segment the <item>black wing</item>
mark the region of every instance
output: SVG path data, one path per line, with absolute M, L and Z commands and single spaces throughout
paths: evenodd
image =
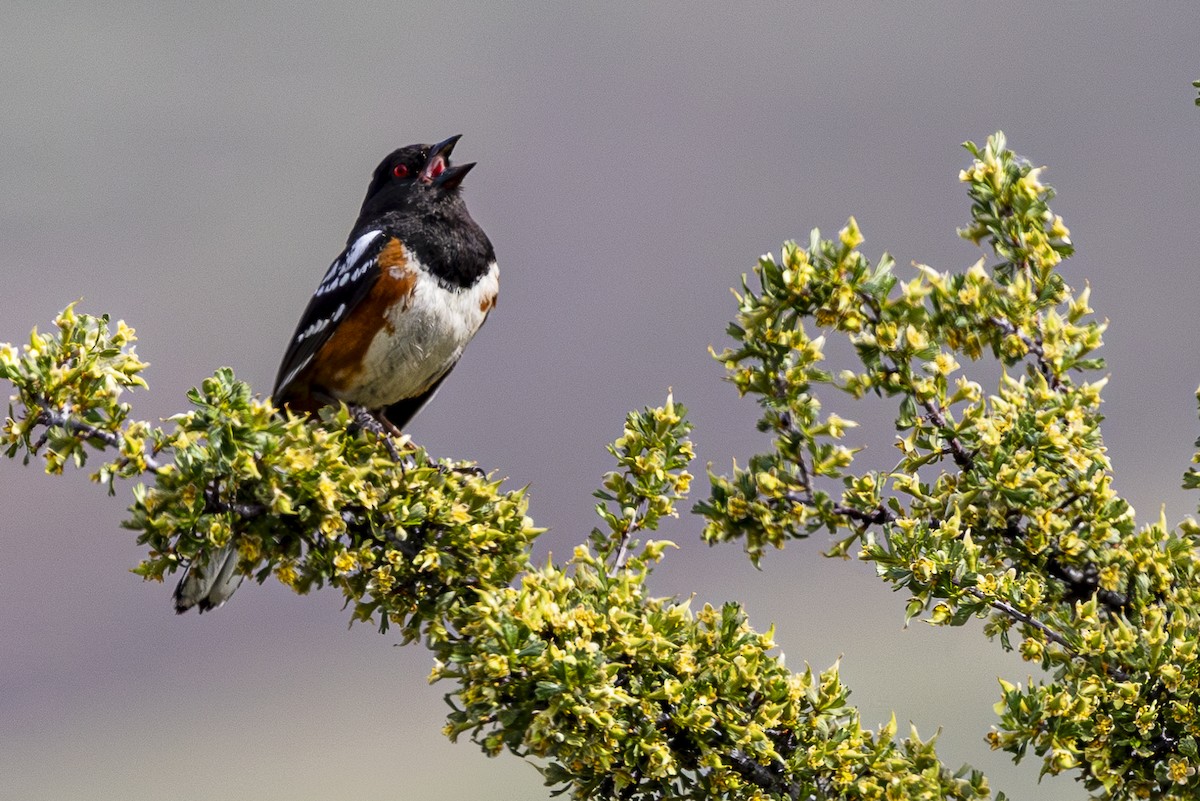
M 277 401 L 284 396 L 292 383 L 331 336 L 337 325 L 368 293 L 379 278 L 377 259 L 388 238 L 381 229 L 367 231 L 353 241 L 330 266 L 304 312 L 290 341 L 277 375 L 273 396 Z

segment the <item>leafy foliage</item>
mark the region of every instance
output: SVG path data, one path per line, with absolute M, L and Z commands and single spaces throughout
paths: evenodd
M 609 451 L 617 463 L 597 491 L 600 524 L 565 564 L 532 565 L 529 552 L 539 531 L 527 516 L 527 496 L 463 464 L 436 460 L 405 439 L 396 462 L 374 435 L 356 431 L 345 408 L 327 410 L 318 422 L 282 414 L 223 368 L 189 394 L 190 408 L 161 427 L 132 419 L 122 393 L 144 385 L 130 327 L 66 308 L 50 334 L 33 333 L 27 347 L 0 346 L 0 373 L 15 389 L 0 438 L 8 456 L 43 456 L 49 473 L 85 463 L 91 448 L 116 454 L 93 473 L 113 493 L 117 480 L 140 477 L 127 523 L 148 551 L 135 573 L 158 581 L 206 553 L 234 545 L 243 574 L 276 579 L 300 593 L 328 583 L 342 591 L 356 619 L 424 641 L 435 657 L 432 679 L 452 682 L 447 735 L 470 737 L 491 755 L 509 751 L 538 763 L 549 785 L 578 799 L 972 799 L 989 797 L 986 779 L 967 767 L 953 774 L 938 761 L 932 740 L 898 736 L 895 721 L 865 730 L 836 669 L 788 671 L 770 633 L 756 630 L 735 602 L 693 610 L 688 600 L 653 597 L 648 580 L 672 544 L 646 539 L 688 494 L 692 451 L 685 409 L 674 402 L 632 413 Z M 740 392 L 757 398 L 772 446 L 724 476 L 710 471 L 711 492 L 697 506 L 708 542 L 740 540 L 755 564 L 791 539 L 825 530 L 836 536 L 831 554 L 871 560 L 884 580 L 907 595 L 906 617 L 944 626 L 986 617 L 985 632 L 1044 671 L 1029 687 L 1003 680 L 991 745 L 1021 758 L 1032 749 L 1046 774 L 1072 771 L 1099 798 L 1193 798 L 1199 792 L 1196 709 L 1199 703 L 1196 524 L 1136 526 L 1131 508 L 1115 493 L 1099 427 L 1101 322 L 1057 270 L 1073 251 L 1066 226 L 1048 207 L 1054 193 L 997 133 L 982 148 L 967 143 L 972 162 L 961 174 L 971 201 L 971 222 L 959 233 L 988 252 L 966 271 L 943 273 L 921 264 L 902 282 L 887 255 L 873 265 L 858 249 L 864 239 L 853 218 L 833 241 L 813 232 L 805 248 L 790 242 L 743 280 L 731 346 L 716 355 Z M 895 400 L 899 460 L 891 471 L 856 471 L 846 436 L 855 423 L 823 410 L 817 387 L 860 398 L 870 393 Z M 859 364 L 836 372 L 823 367 L 825 336 L 846 336 Z M 963 368 L 988 357 L 1004 374 L 990 395 Z M 1200 472 L 1192 470 L 1184 485 L 1200 487 Z
M 69 459 L 83 465 L 88 443 L 116 448 L 119 457 L 101 465 L 92 477 L 112 488 L 114 479 L 151 471 L 154 483 L 135 486 L 127 527 L 137 532 L 149 555 L 133 572 L 157 581 L 202 554 L 236 542 L 242 572 L 263 581 L 272 574 L 299 593 L 327 583 L 339 588 L 354 606 L 354 620 L 375 620 L 383 631 L 395 622 L 409 640 L 478 587 L 503 586 L 527 567 L 527 548 L 538 532 L 527 516 L 524 490 L 501 492 L 500 484 L 458 464 L 433 462 L 421 448 L 408 445 L 404 462 L 393 461 L 375 438 L 353 431 L 346 408 L 329 411 L 319 425 L 277 411 L 224 368 L 187 395 L 193 408 L 172 418 L 170 430 L 129 419 L 129 405 L 118 400 L 125 389 L 146 385 L 138 373 L 146 367 L 133 353 L 134 331 L 119 321 L 112 332 L 107 318 L 78 314 L 69 306 L 56 320 L 57 334 L 34 334 L 24 350 L 0 345 L 0 374 L 18 389 L 12 401 L 26 412 L 15 415 L 12 404 L 1 435 L 9 456 L 44 452 L 47 472 L 58 473 Z
M 36 335 L 29 349 L 0 349 L 0 373 L 18 389 L 2 434 L 10 453 L 45 454 L 48 471 L 59 472 L 68 456 L 83 464 L 87 443 L 119 450 L 93 477 L 112 486 L 115 479 L 148 471 L 154 482 L 136 485 L 128 521 L 149 554 L 134 572 L 158 581 L 201 553 L 236 544 L 242 572 L 264 580 L 271 575 L 300 593 L 327 583 L 342 589 L 357 619 L 399 625 L 406 639 L 424 638 L 436 657 L 432 679 L 455 681 L 446 733 L 454 739 L 467 732 L 491 755 L 504 750 L 537 759 L 549 785 L 580 799 L 622 798 L 984 798 L 987 782 L 975 771 L 953 775 L 938 763 L 932 741 L 896 737 L 894 721 L 874 732 L 862 728 L 835 667 L 818 674 L 787 671 L 770 635 L 754 631 L 736 603 L 692 612 L 689 602 L 649 596 L 645 583 L 671 543 L 634 538 L 655 529 L 687 494 L 692 450 L 684 408 L 674 402 L 628 415 L 623 435 L 608 448 L 618 463 L 597 493 L 602 524 L 566 565 L 530 566 L 528 548 L 538 532 L 526 515 L 525 492 L 511 491 L 463 466 L 438 462 L 406 442 L 403 462 L 394 462 L 374 436 L 353 431 L 345 408 L 327 412 L 318 425 L 276 411 L 223 368 L 188 395 L 193 408 L 172 418 L 169 430 L 130 420 L 121 391 L 141 385 L 132 329 L 68 309 L 56 319 L 58 334 Z
M 910 596 L 906 614 L 939 625 L 958 625 L 973 617 L 989 617 L 984 631 L 1011 649 L 1011 631 L 1021 634 L 1020 654 L 1049 675 L 1024 687 L 1003 680 L 998 725 L 988 742 L 1021 758 L 1032 748 L 1047 774 L 1077 769 L 1085 786 L 1110 798 L 1194 798 L 1198 791 L 1195 713 L 1200 686 L 1197 662 L 1197 524 L 1189 519 L 1171 532 L 1163 521 L 1137 529 L 1130 506 L 1115 493 L 1099 427 L 1102 378 L 1086 380 L 1103 365 L 1095 356 L 1105 325 L 1092 318 L 1087 289 L 1074 294 L 1056 268 L 1073 251 L 1066 226 L 1048 207 L 1054 191 L 1040 182 L 1040 170 L 1014 155 L 998 133 L 983 148 L 967 143 L 973 162 L 961 175 L 972 201 L 972 221 L 959 234 L 992 253 L 962 273 L 941 273 L 919 264 L 911 281 L 899 282 L 887 255 L 874 267 L 857 249 L 863 239 L 853 218 L 833 242 L 813 232 L 807 250 L 788 242 L 779 261 L 767 256 L 757 266 L 758 289 L 745 282 L 737 322 L 728 329 L 737 344 L 718 355 L 741 393 L 755 396 L 764 410 L 758 426 L 774 435 L 774 447 L 728 477 L 712 475 L 712 496 L 699 506 L 710 542 L 740 539 L 756 563 L 766 550 L 820 529 L 847 533 L 832 550 L 873 561 L 881 578 Z M 896 423 L 901 459 L 891 471 L 852 472 L 853 451 L 838 442 L 852 423 L 821 412 L 818 384 L 861 398 L 868 392 L 899 399 Z M 834 374 L 820 367 L 824 337 L 808 335 L 803 322 L 849 338 L 861 364 Z M 987 354 L 999 361 L 1005 372 L 993 395 L 961 371 Z M 1185 485 L 1200 486 L 1194 470 Z

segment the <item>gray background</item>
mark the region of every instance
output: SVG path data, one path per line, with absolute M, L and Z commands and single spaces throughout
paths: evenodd
M 322 5 L 7 3 L 0 17 L 0 341 L 19 340 L 79 296 L 84 310 L 122 317 L 138 329 L 152 390 L 131 396 L 137 415 L 154 420 L 182 409 L 184 391 L 224 364 L 265 393 L 300 310 L 347 234 L 375 162 L 395 146 L 465 133 L 457 155 L 480 163 L 465 184 L 469 207 L 494 240 L 502 268 L 501 304 L 436 402 L 410 429 L 433 453 L 472 459 L 531 489 L 534 519 L 551 528 L 538 547 L 563 558 L 593 525 L 590 492 L 609 463 L 603 450 L 630 408 L 661 402 L 669 385 L 692 410 L 699 461 L 723 469 L 760 445 L 752 402 L 739 400 L 708 355 L 735 309 L 728 291 L 762 254 L 818 225 L 831 235 L 854 213 L 867 236 L 865 251 L 957 270 L 978 257 L 954 232 L 967 218 L 960 143 L 1004 128 L 1015 148 L 1048 169 L 1080 254 L 1064 267 L 1073 286 L 1091 282 L 1098 315 L 1110 318 L 1106 434 L 1120 489 L 1147 519 L 1187 515 L 1194 501 L 1177 488 L 1197 433 L 1193 393 L 1200 375 L 1193 299 L 1199 111 L 1192 105 L 1198 11 L 1190 4 L 1025 3 L 633 4 Z M 11 462 L 0 467 L 0 797 L 7 799 L 547 798 L 534 769 L 511 756 L 488 761 L 471 744 L 450 745 L 440 736 L 446 687 L 428 686 L 429 654 L 363 627 L 347 630 L 340 598 L 329 591 L 300 599 L 278 585 L 247 586 L 219 613 L 175 617 L 168 586 L 145 584 L 126 571 L 141 554 L 120 524 L 129 489 L 110 500 L 79 473 L 55 480 Z M 822 560 L 823 540 L 793 544 L 753 571 L 736 545 L 708 549 L 697 541 L 698 520 L 686 514 L 666 530 L 682 547 L 653 580 L 653 592 L 744 601 L 758 627 L 774 624 L 791 667 L 826 667 L 838 659 L 868 725 L 913 721 L 925 736 L 942 727 L 940 753 L 951 766 L 969 760 L 1016 798 L 1083 798 L 1070 778 L 1036 783 L 1037 760 L 1016 768 L 984 745 L 999 676 L 1026 682 L 1030 667 L 967 630 L 902 629 L 903 605 L 862 563 Z M 844 411 L 869 423 L 855 433 L 878 464 L 892 461 L 886 404 Z

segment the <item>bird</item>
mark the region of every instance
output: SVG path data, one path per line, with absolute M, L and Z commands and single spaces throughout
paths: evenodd
M 379 433 L 393 456 L 397 455 L 386 435 L 397 434 L 430 401 L 496 305 L 499 271 L 492 242 L 467 211 L 460 186 L 475 163 L 453 164 L 450 156 L 462 134 L 431 144 L 414 144 L 394 150 L 374 169 L 364 201 L 341 254 L 329 266 L 304 311 L 282 358 L 272 395 L 277 408 L 313 415 L 323 406 L 344 402 L 362 428 Z M 223 605 L 242 582 L 237 548 L 232 543 L 188 565 L 173 595 L 177 614 L 195 607 L 202 613 Z

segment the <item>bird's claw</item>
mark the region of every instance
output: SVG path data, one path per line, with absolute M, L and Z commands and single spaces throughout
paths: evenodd
M 401 462 L 401 456 L 391 439 L 392 430 L 381 420 L 367 408 L 356 404 L 352 404 L 347 406 L 354 423 L 359 429 L 373 433 L 382 441 L 393 461 Z

